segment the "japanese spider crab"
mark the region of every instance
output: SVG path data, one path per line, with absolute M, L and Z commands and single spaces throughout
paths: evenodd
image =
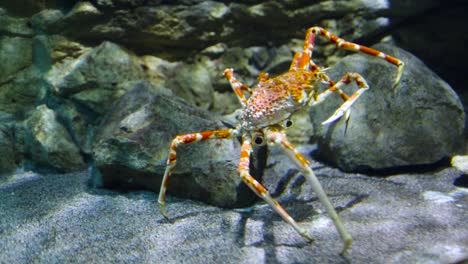
M 163 217 L 168 218 L 164 208 L 165 198 L 165 193 L 169 183 L 170 176 L 176 164 L 176 150 L 178 146 L 190 143 L 212 139 L 225 139 L 242 136 L 242 144 L 238 168 L 238 172 L 243 181 L 247 185 L 303 237 L 309 240 L 313 240 L 269 193 L 266 188 L 251 176 L 249 172 L 250 155 L 252 151 L 252 143 L 257 144 L 266 143 L 279 146 L 295 165 L 311 185 L 336 227 L 344 243 L 343 253 L 347 251 L 352 243 L 352 237 L 345 228 L 310 166 L 310 162 L 294 148 L 282 130 L 289 125 L 289 117 L 302 108 L 317 104 L 325 100 L 331 94 L 338 93 L 345 102 L 326 120 L 321 124 L 329 124 L 343 117 L 348 118 L 351 105 L 370 87 L 360 74 L 351 72 L 347 73 L 336 83 L 325 74 L 325 70 L 314 63 L 311 58 L 316 36 L 321 36 L 339 48 L 367 54 L 384 60 L 398 67 L 396 79 L 393 88 L 397 86 L 403 71 L 404 63 L 396 58 L 370 48 L 346 41 L 320 27 L 311 27 L 307 31 L 302 52 L 298 52 L 294 56 L 288 72 L 272 78 L 266 73 L 261 73 L 258 77 L 258 84 L 252 89 L 241 83 L 234 77 L 233 69 L 228 68 L 223 72 L 242 106 L 239 123 L 235 128 L 200 132 L 178 135 L 173 139 L 171 144 L 165 172 L 161 186 L 158 200 Z M 353 80 L 359 88 L 350 97 L 341 90 L 342 86 L 350 84 Z M 325 83 L 330 87 L 320 93 L 318 83 Z

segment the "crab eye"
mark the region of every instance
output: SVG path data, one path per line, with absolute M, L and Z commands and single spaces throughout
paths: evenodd
M 256 145 L 261 145 L 264 141 L 263 137 L 259 136 L 255 137 L 254 141 Z
M 257 134 L 255 135 L 254 135 L 253 139 L 254 145 L 261 146 L 265 144 L 265 142 L 264 138 L 262 134 Z
M 286 128 L 291 127 L 293 124 L 294 123 L 290 120 L 288 119 L 284 121 L 283 126 Z

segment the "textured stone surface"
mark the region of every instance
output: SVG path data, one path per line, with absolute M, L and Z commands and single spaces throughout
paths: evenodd
M 464 114 L 463 107 L 458 97 L 451 87 L 428 68 L 419 60 L 410 54 L 399 49 L 384 45 L 378 45 L 374 47 L 405 61 L 406 65 L 400 84 L 395 93 L 392 88 L 396 74 L 396 68 L 388 63 L 357 54 L 345 58 L 330 71 L 331 78 L 337 81 L 347 72 L 354 71 L 360 73 L 367 81 L 370 87 L 356 103 L 352 106 L 350 118 L 347 122 L 343 119 L 327 126 L 321 125 L 343 101 L 338 96 L 312 108 L 310 112 L 319 145 L 319 155 L 345 170 L 382 169 L 410 165 L 430 164 L 464 151 Z M 344 90 L 349 94 L 357 89 L 354 84 L 347 86 Z
M 338 254 L 342 245 L 332 223 L 322 210 L 314 195 L 310 194 L 302 176 L 289 166 L 281 165 L 284 158 L 274 152 L 269 162 L 271 168 L 266 172 L 265 178 L 273 176 L 273 171 L 290 171 L 289 176 L 281 177 L 279 191 L 276 195 L 284 206 L 315 239 L 315 243 L 309 243 L 298 235 L 267 206 L 262 203 L 244 209 L 226 210 L 196 202 L 168 197 L 168 213 L 173 223 L 168 223 L 158 212 L 155 193 L 149 192 L 120 193 L 88 187 L 89 177 L 88 173 L 53 175 L 43 175 L 30 172 L 0 176 L 0 258 L 6 262 L 89 262 L 110 263 L 118 261 L 145 263 L 163 262 L 168 263 L 334 263 L 459 263 L 467 258 L 468 229 L 466 224 L 468 200 L 468 192 L 463 188 L 453 186 L 453 182 L 463 174 L 459 170 L 449 168 L 425 173 L 394 175 L 385 178 L 374 178 L 358 174 L 346 174 L 318 163 L 313 164 L 315 171 L 340 212 L 340 216 L 354 238 L 354 243 L 347 256 L 343 257 Z M 302 195 L 301 190 L 309 195 Z
M 53 91 L 61 97 L 70 97 L 96 112 L 100 114 L 104 113 L 112 106 L 112 102 L 116 101 L 125 91 L 127 82 L 141 80 L 144 75 L 143 69 L 140 67 L 139 60 L 117 45 L 109 42 L 103 42 L 102 44 L 93 49 L 86 52 L 76 59 L 72 59 L 66 60 L 62 63 L 54 66 L 47 74 L 47 80 L 52 86 Z
M 26 121 L 26 125 L 27 137 L 25 138 L 26 152 L 30 153 L 32 162 L 38 167 L 53 168 L 61 172 L 82 169 L 86 166 L 78 148 L 72 140 L 67 130 L 57 119 L 55 112 L 44 105 L 40 105 L 36 109 Z
M 41 96 L 41 91 L 45 88 L 46 84 L 42 80 L 41 74 L 36 67 L 28 67 L 20 71 L 14 76 L 12 76 L 7 80 L 0 84 L 0 112 L 11 115 L 15 118 L 21 120 L 25 115 L 28 112 L 35 108 L 35 104 Z
M 44 30 L 50 33 L 58 33 L 86 43 L 95 43 L 105 39 L 124 45 L 140 53 L 151 53 L 166 58 L 182 58 L 192 55 L 194 50 L 200 50 L 223 41 L 235 46 L 262 45 L 269 43 L 286 43 L 292 38 L 301 38 L 305 29 L 313 24 L 325 26 L 349 39 L 363 38 L 372 41 L 376 40 L 387 34 L 392 25 L 436 8 L 440 5 L 439 1 L 416 1 L 409 3 L 402 1 L 385 2 L 363 1 L 320 1 L 316 2 L 266 1 L 221 2 L 213 1 L 172 1 L 168 3 L 160 1 L 110 1 L 82 2 L 72 8 L 67 8 L 61 18 L 52 23 L 48 23 Z M 46 8 L 43 12 L 49 12 Z
M 165 167 L 171 141 L 178 134 L 200 132 L 205 130 L 222 129 L 226 127 L 208 112 L 189 106 L 182 100 L 172 96 L 170 92 L 161 87 L 154 87 L 146 83 L 139 83 L 134 88 L 124 95 L 114 108 L 105 118 L 96 137 L 93 149 L 93 158 L 102 178 L 103 186 L 111 188 L 120 187 L 125 189 L 134 188 L 144 188 L 159 191 L 161 180 Z M 169 192 L 181 197 L 189 197 L 203 200 L 209 203 L 229 207 L 242 205 L 252 200 L 252 194 L 248 193 L 236 171 L 237 164 L 240 153 L 240 143 L 235 139 L 229 140 L 216 140 L 201 142 L 179 147 L 177 154 L 178 162 L 169 186 Z
M 0 36 L 0 60 L 3 61 L 2 66 L 0 73 L 0 83 L 2 83 L 13 77 L 13 75 L 19 72 L 25 68 L 31 65 L 32 61 L 32 41 L 30 38 L 26 38 L 17 36 Z

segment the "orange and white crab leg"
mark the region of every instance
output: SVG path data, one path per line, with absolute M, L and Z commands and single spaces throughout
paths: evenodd
M 241 154 L 239 162 L 238 171 L 240 176 L 244 182 L 255 194 L 261 198 L 270 205 L 270 207 L 282 217 L 284 221 L 291 225 L 300 235 L 307 239 L 312 241 L 314 239 L 308 235 L 304 229 L 300 228 L 296 222 L 278 202 L 273 198 L 272 198 L 267 189 L 251 176 L 249 172 L 250 156 L 252 149 L 251 140 L 249 136 L 244 136 L 241 150 Z
M 306 60 L 310 60 L 311 50 L 312 50 L 315 41 L 315 37 L 318 35 L 326 39 L 331 43 L 335 44 L 339 48 L 359 52 L 378 58 L 385 60 L 390 63 L 398 67 L 397 75 L 393 87 L 396 88 L 401 78 L 403 71 L 404 66 L 404 62 L 394 57 L 388 55 L 380 51 L 364 46 L 354 43 L 346 41 L 320 27 L 312 27 L 307 30 L 307 32 L 304 43 L 304 47 L 303 58 L 301 58 L 301 64 L 306 63 Z M 306 46 L 309 51 L 310 52 L 306 52 Z
M 212 139 L 227 139 L 232 137 L 230 136 L 236 135 L 237 131 L 233 129 L 228 129 L 222 130 L 207 131 L 196 133 L 177 135 L 172 141 L 166 165 L 166 169 L 162 181 L 159 194 L 158 201 L 162 215 L 166 218 L 168 218 L 164 208 L 165 200 L 165 194 L 169 183 L 170 177 L 175 167 L 176 163 L 176 151 L 178 146 L 181 145 L 201 141 Z
M 250 88 L 236 79 L 234 75 L 233 70 L 232 68 L 229 68 L 225 69 L 224 74 L 226 78 L 229 82 L 233 90 L 242 106 L 245 106 L 247 102 L 247 99 L 245 98 L 244 91 L 246 91 L 250 93 Z M 261 76 L 265 77 L 264 75 Z M 266 78 L 268 78 L 267 75 Z
M 307 34 L 304 41 L 302 53 L 295 53 L 289 70 L 303 69 L 310 70 L 314 72 L 315 72 L 320 69 L 319 68 L 311 59 L 315 43 L 315 39 L 314 37 Z
M 304 49 L 302 53 L 297 52 L 295 53 L 289 69 L 291 71 L 295 71 L 299 69 L 305 69 L 310 70 L 313 72 L 319 71 L 319 67 L 311 60 L 311 57 L 313 45 L 309 45 L 305 43 L 304 45 Z
M 351 107 L 356 101 L 369 87 L 369 86 L 365 80 L 360 74 L 356 73 L 346 73 L 336 84 L 317 96 L 317 101 L 313 103 L 316 104 L 322 102 L 331 92 L 338 91 L 341 95 L 345 101 L 329 118 L 321 123 L 324 125 L 331 123 L 337 120 L 346 114 L 346 120 L 349 115 L 349 111 Z M 353 79 L 360 88 L 355 92 L 348 98 L 346 94 L 344 94 L 340 88 L 344 85 L 349 85 Z
M 268 144 L 279 145 L 284 152 L 301 172 L 309 183 L 327 212 L 329 216 L 333 221 L 344 243 L 344 247 L 342 253 L 346 252 L 352 244 L 352 238 L 345 228 L 334 208 L 328 198 L 316 176 L 310 167 L 311 165 L 309 161 L 300 153 L 295 149 L 293 145 L 289 142 L 284 133 L 273 128 L 265 128 L 265 134 Z

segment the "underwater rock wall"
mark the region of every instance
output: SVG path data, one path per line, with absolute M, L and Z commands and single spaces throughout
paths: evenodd
M 267 1 L 104 1 L 31 1 L 37 4 L 25 5 L 23 0 L 0 7 L 0 60 L 0 149 L 7 154 L 0 157 L 0 173 L 20 168 L 63 172 L 82 169 L 87 164 L 96 163 L 96 174 L 117 185 L 152 188 L 162 174 L 170 138 L 179 133 L 222 127 L 219 121 L 213 126 L 201 126 L 201 121 L 172 119 L 175 115 L 174 105 L 187 104 L 187 112 L 204 119 L 209 124 L 222 119 L 221 115 L 232 113 L 239 105 L 222 73 L 226 67 L 233 67 L 240 80 L 250 86 L 254 85 L 258 74 L 264 70 L 273 75 L 286 71 L 291 61 L 293 52 L 300 50 L 306 29 L 315 25 L 323 26 L 344 39 L 370 45 L 383 41 L 393 45 L 407 47 L 416 55 L 424 54 L 443 76 L 454 69 L 460 70 L 460 63 L 440 63 L 426 51 L 433 43 L 432 36 L 422 32 L 418 23 L 424 18 L 428 29 L 439 22 L 461 19 L 440 1 Z M 390 144 L 380 147 L 392 150 L 376 159 L 372 151 L 359 146 L 375 144 L 374 135 L 345 138 L 346 144 L 340 142 L 342 125 L 328 127 L 325 136 L 317 126 L 328 113 L 314 119 L 323 108 L 334 110 L 327 103 L 317 106 L 320 110 L 301 114 L 290 134 L 296 142 L 308 142 L 314 137 L 320 139 L 322 157 L 347 170 L 364 168 L 383 169 L 406 165 L 429 164 L 464 151 L 464 114 L 463 107 L 447 84 L 409 54 L 408 67 L 398 93 L 410 92 L 401 106 L 407 114 L 417 105 L 426 105 L 410 118 L 398 112 L 392 117 L 390 111 L 377 107 L 379 116 L 367 116 L 372 120 L 393 120 L 426 126 L 427 135 L 420 135 L 427 141 L 414 141 L 407 137 L 405 126 L 388 128 L 398 134 L 401 150 L 397 150 Z M 186 169 L 179 176 L 189 178 L 185 184 L 195 187 L 213 181 L 208 177 L 201 182 L 190 173 L 213 170 L 211 159 L 228 160 L 224 166 L 234 167 L 239 155 L 238 143 L 227 143 L 229 152 L 221 155 L 216 151 L 227 146 L 212 145 L 187 148 L 187 156 L 206 160 L 205 164 L 193 160 L 185 161 L 191 167 L 201 165 L 195 170 Z M 143 82 L 150 95 L 142 104 L 152 103 L 152 98 L 173 93 L 174 103 L 165 109 L 153 108 L 163 120 L 154 120 L 154 113 L 141 117 L 138 106 L 128 107 L 124 104 Z M 340 65 L 335 66 L 347 54 L 319 40 L 313 61 L 322 66 L 329 66 L 330 75 Z M 389 91 L 396 71 L 395 67 L 387 67 L 386 72 L 372 77 L 382 81 L 368 92 L 393 100 L 392 95 L 382 95 Z M 195 197 L 207 197 L 209 202 L 222 205 L 228 202 L 215 196 L 223 186 L 238 186 L 239 178 L 231 179 L 210 190 L 194 189 Z M 137 116 L 157 130 L 138 135 L 119 125 L 128 121 L 127 116 Z M 367 66 L 372 70 L 362 72 L 364 63 L 376 60 L 359 54 L 362 59 L 346 64 L 342 72 L 357 71 L 367 77 L 375 66 Z M 56 127 L 54 140 L 40 141 L 41 133 L 53 133 L 32 127 Z M 460 31 L 446 31 L 454 48 L 458 47 Z M 364 110 L 358 108 L 353 112 L 372 111 L 365 105 L 376 105 L 373 99 L 363 98 L 360 103 Z M 244 190 L 234 187 L 222 192 L 230 200 Z M 414 103 L 431 90 L 435 90 L 440 100 L 426 99 Z M 154 145 L 149 135 L 163 133 L 165 140 Z M 354 147 L 360 158 L 346 150 L 337 150 L 336 145 Z M 446 14 L 430 24 L 426 19 L 438 13 Z M 423 45 L 411 45 L 419 36 L 424 37 Z M 452 48 L 436 47 L 439 53 L 452 52 Z M 132 149 L 120 148 L 122 142 L 131 142 Z M 428 119 L 425 110 L 441 114 Z M 459 50 L 458 62 L 463 61 L 466 53 Z M 134 182 L 132 175 L 142 176 L 143 180 Z M 425 69 L 413 72 L 412 64 Z M 147 164 L 138 168 L 135 161 Z M 464 5 L 455 1 L 454 8 Z M 34 116 L 55 116 L 49 119 Z M 133 136 L 140 137 L 135 145 Z M 350 129 L 359 125 L 351 122 Z M 458 93 L 463 87 L 455 87 Z

